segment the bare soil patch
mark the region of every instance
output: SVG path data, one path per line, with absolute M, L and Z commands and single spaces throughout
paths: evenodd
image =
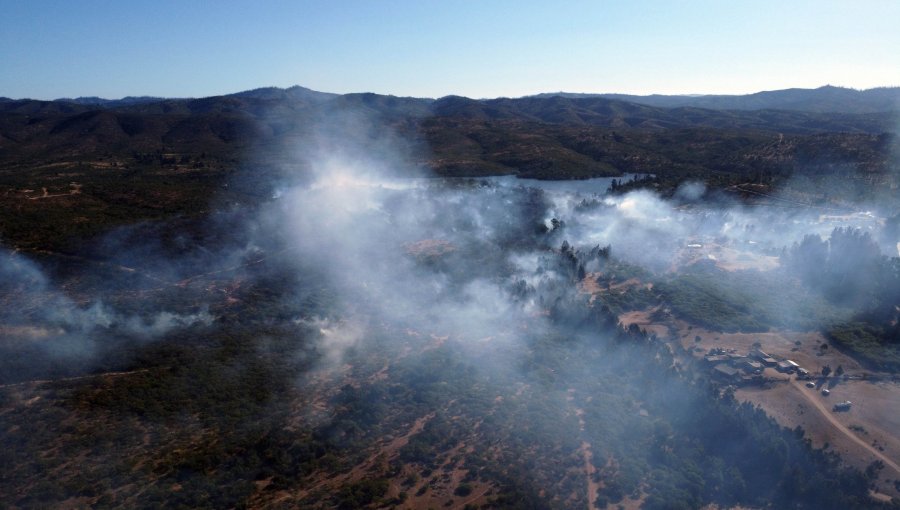
M 626 328 L 634 324 L 640 327 L 641 329 L 654 334 L 659 338 L 666 339 L 670 338 L 671 334 L 670 327 L 666 324 L 654 321 L 653 314 L 658 310 L 654 308 L 649 310 L 627 312 L 619 315 L 618 319 L 622 326 Z
M 589 294 L 591 304 L 595 300 L 597 295 L 604 293 L 623 293 L 632 288 L 637 287 L 644 287 L 648 289 L 653 289 L 653 283 L 645 283 L 636 278 L 631 278 L 624 281 L 613 283 L 606 283 L 601 284 L 600 281 L 603 277 L 603 273 L 597 272 L 586 273 L 584 278 L 578 284 L 578 292 Z
M 430 508 L 442 508 L 461 509 L 468 505 L 478 505 L 486 503 L 489 497 L 493 494 L 495 487 L 491 484 L 478 480 L 473 480 L 465 482 L 471 490 L 467 495 L 457 495 L 456 490 L 464 481 L 469 471 L 465 464 L 465 454 L 473 452 L 473 447 L 465 443 L 461 443 L 442 455 L 444 459 L 439 468 L 433 471 L 431 475 L 409 490 L 415 493 L 397 508 L 409 509 Z

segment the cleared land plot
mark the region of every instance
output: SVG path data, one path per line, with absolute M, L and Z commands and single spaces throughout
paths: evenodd
M 779 359 L 790 359 L 809 371 L 811 375 L 820 374 L 822 367 L 827 365 L 836 370 L 840 365 L 848 375 L 868 372 L 856 360 L 832 346 L 820 348 L 828 343 L 819 332 L 779 331 L 760 333 L 733 333 L 717 332 L 690 325 L 682 321 L 676 321 L 678 329 L 678 340 L 681 346 L 689 350 L 694 348 L 695 356 L 700 357 L 713 348 L 733 349 L 740 354 L 747 354 L 755 342 L 759 342 L 763 351 Z M 768 375 L 775 370 L 766 370 Z M 698 335 L 701 340 L 696 342 Z

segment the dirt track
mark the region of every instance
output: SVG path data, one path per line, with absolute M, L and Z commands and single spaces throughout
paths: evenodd
M 900 466 L 875 448 L 868 444 L 837 420 L 833 414 L 823 403 L 820 399 L 815 398 L 814 394 L 806 390 L 801 381 L 794 380 L 791 383 L 803 396 L 808 402 L 812 404 L 831 425 L 857 444 L 871 453 L 885 464 L 886 467 L 892 468 L 896 475 L 900 476 Z

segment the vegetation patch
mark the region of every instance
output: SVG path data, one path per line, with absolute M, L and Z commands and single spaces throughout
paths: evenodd
M 867 365 L 883 370 L 900 371 L 900 343 L 888 343 L 884 341 L 886 334 L 883 328 L 870 323 L 856 322 L 845 322 L 833 326 L 827 329 L 826 333 L 829 339 L 836 344 L 853 352 Z
M 725 271 L 718 268 L 712 263 L 700 262 L 688 267 L 683 271 L 658 283 L 655 287 L 675 313 L 692 322 L 712 330 L 731 332 L 761 332 L 773 327 L 783 327 L 804 330 L 815 329 L 849 316 L 850 311 L 833 305 L 795 283 L 774 272 L 742 271 Z

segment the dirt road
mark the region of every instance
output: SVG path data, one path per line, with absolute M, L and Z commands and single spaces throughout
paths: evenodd
M 871 453 L 885 464 L 886 467 L 892 469 L 896 475 L 900 476 L 900 465 L 890 459 L 881 452 L 861 439 L 838 420 L 834 415 L 826 406 L 821 399 L 817 398 L 817 393 L 808 390 L 802 381 L 794 380 L 790 382 L 803 396 L 806 400 L 816 408 L 829 423 L 847 437 Z
M 581 443 L 580 451 L 583 456 L 586 479 L 587 501 L 587 510 L 594 510 L 594 503 L 600 491 L 600 484 L 594 481 L 594 474 L 596 471 L 593 462 L 592 444 L 583 437 Z M 584 410 L 580 408 L 574 408 L 576 416 L 578 417 L 579 426 L 581 435 L 584 436 L 585 429 Z M 570 402 L 574 400 L 574 390 L 570 389 L 567 399 Z

